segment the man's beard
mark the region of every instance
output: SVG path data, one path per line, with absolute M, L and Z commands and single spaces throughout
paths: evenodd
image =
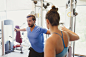
M 33 24 L 29 27 L 33 27 L 35 25 Z

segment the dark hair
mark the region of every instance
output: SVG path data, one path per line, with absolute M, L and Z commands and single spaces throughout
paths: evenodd
M 59 9 L 54 6 L 51 7 L 53 8 L 49 10 L 46 15 L 46 20 L 47 18 L 50 22 L 52 26 L 56 26 L 59 25 L 60 17 L 58 11 L 57 13 L 58 10 Z
M 27 18 L 32 17 L 33 22 L 35 20 L 36 22 L 36 19 L 34 15 L 28 15 Z

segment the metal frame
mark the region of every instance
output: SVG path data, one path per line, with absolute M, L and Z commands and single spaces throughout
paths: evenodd
M 75 15 L 73 15 L 73 9 L 76 9 L 76 3 L 77 3 L 77 0 L 68 0 L 69 3 L 68 4 L 66 4 L 66 6 L 68 5 L 68 7 L 66 7 L 66 10 L 67 8 L 70 8 L 70 12 L 71 12 L 71 17 L 70 17 L 70 25 L 69 25 L 69 28 L 71 31 L 75 32 L 75 25 L 76 25 L 76 16 Z M 75 41 L 74 42 L 72 42 L 73 43 L 73 57 L 74 57 L 74 50 L 75 50 Z M 72 54 L 71 55 L 69 54 L 69 57 L 71 57 Z M 72 48 L 71 45 L 69 47 L 71 47 Z M 72 51 L 70 53 L 72 53 Z M 70 1 L 70 2 L 69 1 Z M 71 42 L 70 43 L 71 43 Z
M 12 32 L 14 31 L 13 27 L 13 22 L 12 22 L 9 24 L 8 23 L 6 24 L 5 21 L 8 22 L 6 21 L 11 21 L 13 20 L 5 20 L 1 21 L 1 27 L 2 31 L 1 29 L 2 33 L 2 56 L 6 55 L 5 54 L 5 43 L 6 45 L 5 40 L 5 39 L 4 35 L 5 37 L 4 33 L 5 33 L 4 29 L 4 25 L 11 25 L 12 25 Z M 12 38 L 12 40 L 11 44 L 14 44 L 13 38 Z M 14 33 L 12 33 L 12 36 L 13 37 L 14 37 Z M 13 46 L 11 46 L 11 47 L 12 47 Z
M 2 31 L 2 56 L 5 55 L 5 50 L 4 39 L 4 30 L 3 21 L 1 21 L 1 25 Z

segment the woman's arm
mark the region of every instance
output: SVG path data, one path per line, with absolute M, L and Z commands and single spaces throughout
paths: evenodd
M 55 51 L 55 47 L 52 41 L 50 39 L 49 41 L 49 37 L 46 41 L 44 51 L 44 57 L 55 57 L 55 53 L 56 55 Z
M 64 26 L 63 25 L 62 30 L 67 32 L 69 36 L 70 39 L 68 40 L 72 41 L 80 39 L 79 38 L 79 36 L 75 33 L 68 29 Z

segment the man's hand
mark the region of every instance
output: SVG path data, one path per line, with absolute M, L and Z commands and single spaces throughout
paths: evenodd
M 46 34 L 51 34 L 49 30 L 48 29 Z
M 16 28 L 14 28 L 14 31 L 17 32 L 19 30 Z

